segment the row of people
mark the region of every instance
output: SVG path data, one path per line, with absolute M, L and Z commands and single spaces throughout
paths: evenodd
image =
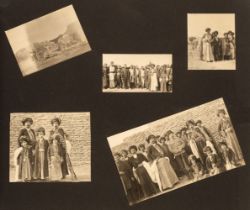
M 210 62 L 224 60 L 234 60 L 236 55 L 235 54 L 235 48 L 236 50 L 234 33 L 231 31 L 224 33 L 224 37 L 219 39 L 218 35 L 219 35 L 218 31 L 215 31 L 211 33 L 211 30 L 212 29 L 208 28 L 204 31 L 206 31 L 201 40 L 200 47 L 200 59 L 204 61 Z
M 49 140 L 45 139 L 45 130 L 42 126 L 36 130 L 32 129 L 33 119 L 31 118 L 25 118 L 22 122 L 24 127 L 20 131 L 18 138 L 18 147 L 14 153 L 14 164 L 16 168 L 15 181 L 21 181 L 48 180 L 57 181 L 63 179 L 70 173 L 73 180 L 77 178 L 72 166 L 70 155 L 71 145 L 68 139 L 68 135 L 64 132 L 63 128 L 59 127 L 62 121 L 58 118 L 51 119 L 51 124 L 53 127 L 49 134 Z
M 103 88 L 106 89 L 112 88 L 111 89 L 117 88 L 120 89 L 132 89 L 136 88 L 147 89 L 151 91 L 172 92 L 172 82 L 173 78 L 172 71 L 172 66 L 168 65 L 161 65 L 163 66 L 157 65 L 157 66 L 151 63 L 148 65 L 139 67 L 131 65 L 131 66 L 124 65 L 122 66 L 113 64 L 115 63 L 113 61 L 109 66 L 106 64 L 103 65 Z
M 122 180 L 129 202 L 133 203 L 151 196 L 165 190 L 173 187 L 180 182 L 185 177 L 193 181 L 195 181 L 208 176 L 215 175 L 223 171 L 233 169 L 241 164 L 242 156 L 241 150 L 237 145 L 238 143 L 229 119 L 225 115 L 225 110 L 219 110 L 218 115 L 221 119 L 218 128 L 220 136 L 220 141 L 214 139 L 210 131 L 204 126 L 200 120 L 195 123 L 193 120 L 189 120 L 181 131 L 176 133 L 170 130 L 166 132 L 163 136 L 157 136 L 151 135 L 146 139 L 146 143 L 137 146 L 133 145 L 128 148 L 128 150 L 123 150 L 114 154 L 116 164 Z

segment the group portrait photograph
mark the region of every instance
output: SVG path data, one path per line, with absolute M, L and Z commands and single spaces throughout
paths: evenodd
M 172 58 L 172 54 L 103 54 L 102 79 L 102 88 L 103 92 L 120 93 L 124 92 L 129 93 L 143 92 L 147 93 L 151 92 L 152 93 L 173 93 L 173 75 Z
M 205 13 L 201 14 L 191 13 L 187 15 L 188 33 L 187 41 L 188 55 L 188 70 L 236 70 L 236 43 L 235 20 L 235 14 L 228 13 L 214 14 Z
M 220 98 L 215 100 L 155 121 L 111 136 L 107 138 L 122 184 L 124 191 L 130 205 L 132 205 L 196 182 L 245 165 L 243 154 L 227 109 L 223 99 Z
M 86 112 L 76 112 L 74 113 L 11 113 L 10 118 L 10 142 L 9 179 L 10 182 L 37 182 L 41 183 L 46 182 L 91 182 L 91 142 L 90 119 L 90 113 Z

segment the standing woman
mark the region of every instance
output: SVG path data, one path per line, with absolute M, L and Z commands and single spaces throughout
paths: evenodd
M 37 142 L 35 148 L 35 152 L 34 171 L 34 178 L 43 180 L 47 178 L 48 178 L 49 173 L 48 171 L 48 167 L 47 152 L 49 144 L 47 140 L 44 138 L 45 134 L 45 130 L 43 127 L 39 127 L 41 128 L 38 128 L 36 133 L 37 135 Z
M 141 154 L 137 152 L 137 147 L 134 145 L 133 145 L 129 147 L 129 152 L 130 152 L 132 156 L 130 159 L 131 166 L 133 167 L 133 170 L 136 174 L 138 178 L 138 181 L 141 187 L 144 194 L 144 197 L 148 197 L 153 195 L 157 193 L 157 189 L 155 185 L 152 181 L 147 171 L 143 165 L 143 161 L 148 162 L 148 160 Z
M 214 58 L 211 45 L 212 37 L 211 32 L 210 34 L 211 30 L 212 29 L 208 28 L 204 31 L 207 32 L 203 35 L 202 40 L 202 56 L 203 60 L 209 62 L 213 62 L 214 60 Z
M 60 119 L 56 117 L 51 120 L 51 124 L 53 127 L 54 128 L 50 131 L 49 138 L 50 143 L 51 143 L 55 136 L 58 135 L 59 135 L 60 139 L 58 139 L 58 144 L 61 150 L 62 160 L 61 168 L 62 172 L 62 179 L 63 179 L 69 174 L 68 171 L 67 163 L 66 158 L 66 143 L 65 139 L 66 135 L 64 131 L 61 127 L 59 127 L 61 124 L 61 119 Z
M 109 68 L 109 88 L 115 88 L 116 84 L 115 83 L 116 71 L 115 66 L 113 62 L 111 62 L 111 64 Z
M 167 87 L 168 77 L 167 72 L 166 65 L 163 65 L 161 68 L 159 77 L 161 78 L 159 78 L 160 84 L 160 91 L 163 92 L 167 92 Z
M 108 74 L 108 68 L 107 64 L 104 64 L 103 67 L 103 88 L 105 89 L 109 87 Z
M 30 161 L 31 165 L 31 174 L 33 175 L 35 155 L 34 156 L 35 152 L 36 138 L 35 132 L 32 128 L 33 123 L 33 119 L 31 118 L 24 118 L 22 121 L 23 127 L 20 131 L 19 133 L 18 140 L 18 146 L 21 147 L 21 143 L 22 143 L 20 139 L 21 135 L 23 138 L 25 135 L 27 144 L 28 145 L 31 151 Z M 32 177 L 33 179 L 33 176 Z
M 158 85 L 157 70 L 158 69 L 156 69 L 154 64 L 152 64 L 151 73 L 151 79 L 150 90 L 153 91 L 157 91 Z
M 159 174 L 161 185 L 161 190 L 165 190 L 168 188 L 172 188 L 179 180 L 174 170 L 171 165 L 170 160 L 169 158 L 165 158 L 164 155 L 164 151 L 160 145 L 157 142 L 154 135 L 150 135 L 147 140 L 149 144 L 148 151 L 148 160 L 152 162 L 155 161 L 159 172 Z
M 229 118 L 229 117 L 226 116 L 226 113 L 224 109 L 220 109 L 219 111 L 218 109 L 217 115 L 220 119 L 219 125 L 218 128 L 219 133 L 223 136 L 225 136 L 227 145 L 232 149 L 235 154 L 235 158 L 237 162 L 238 161 L 242 159 L 243 157 L 241 149 L 239 144 L 233 127 Z

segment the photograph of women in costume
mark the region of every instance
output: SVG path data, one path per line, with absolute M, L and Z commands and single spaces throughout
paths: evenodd
M 113 92 L 111 93 L 122 92 L 149 92 L 172 93 L 173 89 L 173 78 L 172 55 L 170 54 L 103 54 L 103 71 L 102 69 L 103 92 Z
M 188 14 L 188 35 L 187 39 L 188 47 L 188 70 L 236 70 L 236 53 L 235 20 L 235 15 L 227 13 L 223 14 L 196 14 Z
M 90 156 L 91 152 L 90 115 L 89 113 L 77 113 L 11 113 L 10 120 L 10 173 L 9 182 L 83 182 L 91 181 L 91 169 Z
M 238 167 L 245 166 L 243 155 L 237 137 L 224 102 L 222 98 L 204 104 L 161 119 L 127 131 L 108 137 L 108 142 L 112 152 L 129 204 L 132 205 L 145 200 L 171 191 L 201 180 Z

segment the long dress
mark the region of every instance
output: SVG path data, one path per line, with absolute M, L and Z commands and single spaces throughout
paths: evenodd
M 204 61 L 210 62 L 215 60 L 214 59 L 214 58 L 212 50 L 211 43 L 212 35 L 210 34 L 205 34 L 202 39 L 202 44 L 203 56 L 202 56 Z
M 161 186 L 162 190 L 169 188 L 172 188 L 179 180 L 172 166 L 171 165 L 169 157 L 167 160 L 164 156 L 164 152 L 160 145 L 156 144 L 148 147 L 148 159 L 152 161 L 155 161 L 156 159 L 156 163 L 159 173 L 160 180 L 161 182 Z
M 23 147 L 23 149 L 20 154 L 19 161 L 19 171 L 20 169 L 19 175 L 19 179 L 23 180 L 24 181 L 30 181 L 32 178 L 32 171 L 31 160 L 32 156 L 31 147 L 29 146 L 25 147 Z
M 103 87 L 104 89 L 108 88 L 109 85 L 108 80 L 108 68 L 104 66 L 103 69 Z
M 64 177 L 69 174 L 68 169 L 68 167 L 66 157 L 66 148 L 65 133 L 63 129 L 61 128 L 56 129 L 58 130 L 51 130 L 50 133 L 49 138 L 49 142 L 51 142 L 56 135 L 58 135 L 62 138 L 60 138 L 60 142 L 59 143 L 62 155 L 62 165 L 61 163 L 62 173 L 63 177 Z
M 48 161 L 49 159 L 51 163 L 50 172 L 50 179 L 54 181 L 60 180 L 62 177 L 61 163 L 62 159 L 60 146 L 57 144 L 58 145 L 54 145 L 53 143 L 49 145 L 48 152 Z
M 151 79 L 150 90 L 153 91 L 157 91 L 158 85 L 157 74 L 158 73 L 154 70 L 152 74 L 151 75 Z
M 110 84 L 109 88 L 115 88 L 115 66 L 110 66 L 109 71 L 109 86 Z
M 145 197 L 148 197 L 153 195 L 157 193 L 157 189 L 151 179 L 143 164 L 144 161 L 147 162 L 147 160 L 143 155 L 138 153 L 136 156 L 137 157 L 133 156 L 130 158 L 130 162 L 133 167 L 138 178 L 139 183 L 141 187 Z
M 238 161 L 242 159 L 243 157 L 241 149 L 238 141 L 233 127 L 229 118 L 228 119 L 227 117 L 220 121 L 218 129 L 219 132 L 224 132 L 227 145 L 232 149 L 235 154 L 235 158 L 237 162 Z
M 48 141 L 44 139 L 39 139 L 36 144 L 35 151 L 34 171 L 33 174 L 34 178 L 41 179 L 45 179 L 47 176 L 48 178 L 48 164 L 47 157 Z

